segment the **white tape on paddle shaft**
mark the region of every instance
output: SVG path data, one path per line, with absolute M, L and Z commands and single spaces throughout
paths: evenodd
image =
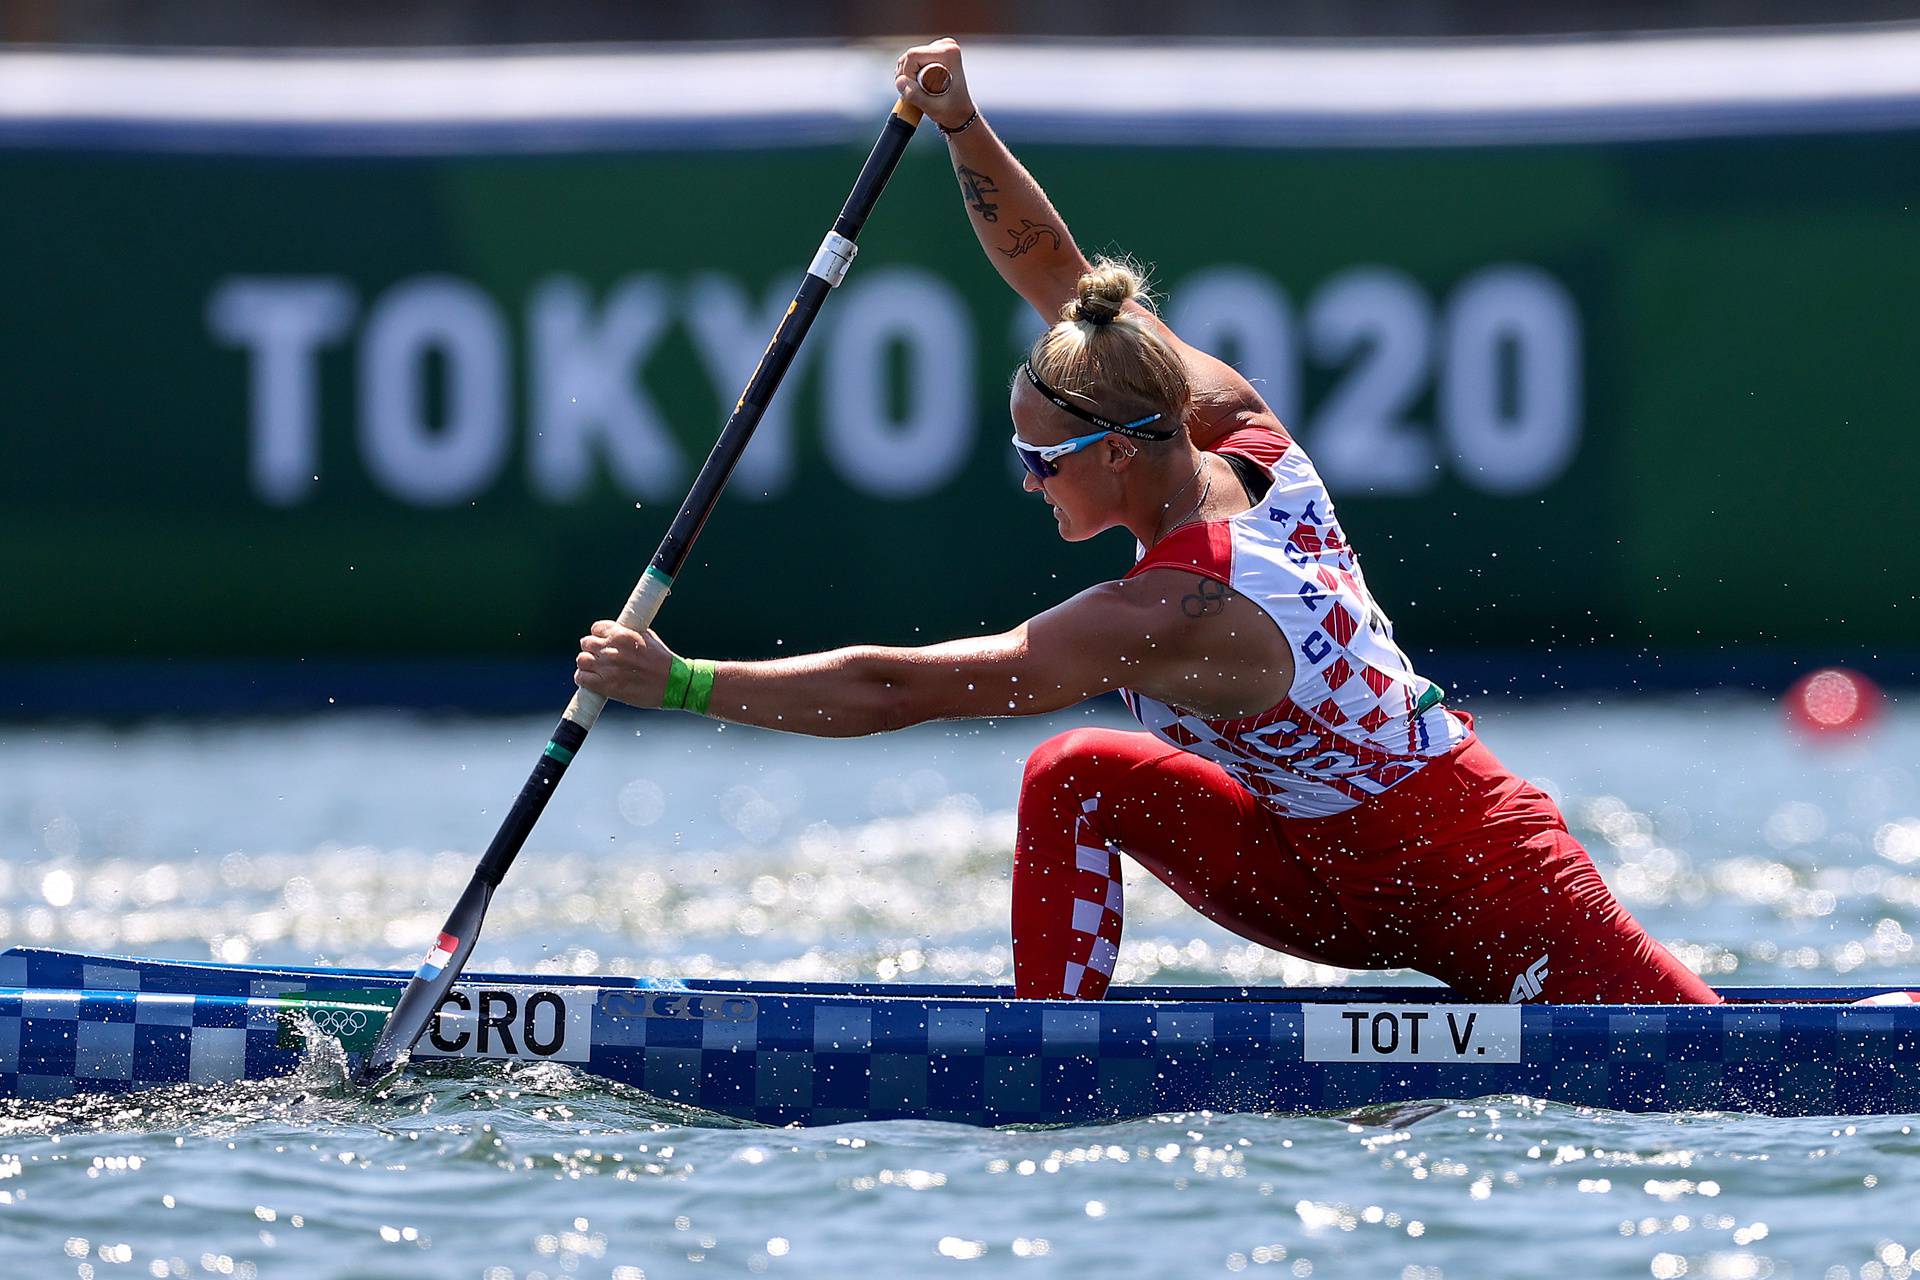
M 808 270 L 809 274 L 824 280 L 832 287 L 836 287 L 845 277 L 852 261 L 857 253 L 857 246 L 852 240 L 831 231 L 825 237 Z
M 650 566 L 635 587 L 618 617 L 620 624 L 633 630 L 644 631 L 651 626 L 672 586 L 672 580 L 670 576 Z M 590 731 L 608 702 L 604 696 L 584 689 L 577 689 L 564 714 L 566 719 Z

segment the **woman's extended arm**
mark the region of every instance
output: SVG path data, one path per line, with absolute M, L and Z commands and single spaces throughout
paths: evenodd
M 1102 583 L 1004 633 L 913 648 L 856 647 L 774 660 L 716 662 L 708 715 L 739 723 L 821 737 L 861 737 L 933 720 L 1039 714 L 1061 709 L 1123 685 L 1220 715 L 1246 714 L 1273 704 L 1291 681 L 1291 660 L 1284 641 L 1251 602 L 1196 595 L 1193 576 L 1160 569 L 1132 580 Z M 635 706 L 656 708 L 662 702 L 674 656 L 657 637 L 602 620 L 581 643 L 575 681 L 583 688 Z
M 1137 620 L 1122 616 L 1142 593 L 1117 591 L 1121 584 L 1103 584 L 1004 633 L 912 648 L 863 646 L 764 661 L 715 662 L 709 715 L 734 722 L 822 737 L 865 736 L 932 720 L 1038 714 L 1066 707 L 1123 683 L 1130 659 L 1121 648 L 1146 649 Z M 674 656 L 653 632 L 640 633 L 603 620 L 582 640 L 575 680 L 582 687 L 639 707 L 659 706 Z
M 709 715 L 729 721 L 823 737 L 854 737 L 889 731 L 932 720 L 1039 714 L 1068 706 L 1113 686 L 1048 661 L 1045 653 L 1034 652 L 1031 623 L 1011 631 L 915 648 L 863 646 L 764 662 L 717 662 Z

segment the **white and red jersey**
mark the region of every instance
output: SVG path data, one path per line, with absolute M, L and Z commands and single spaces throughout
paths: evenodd
M 1177 747 L 1217 762 L 1280 816 L 1320 818 L 1350 810 L 1413 774 L 1469 737 L 1469 725 L 1440 705 L 1438 687 L 1417 674 L 1393 639 L 1391 624 L 1370 596 L 1352 550 L 1338 525 L 1331 500 L 1309 457 L 1283 434 L 1266 428 L 1242 428 L 1214 444 L 1212 452 L 1239 454 L 1272 474 L 1272 487 L 1250 509 L 1233 517 L 1184 526 L 1147 549 L 1128 577 L 1155 568 L 1174 568 L 1220 582 L 1260 606 L 1271 617 L 1291 647 L 1295 674 L 1288 695 L 1264 713 L 1217 721 L 1128 689 L 1121 692 L 1129 709 L 1146 728 Z

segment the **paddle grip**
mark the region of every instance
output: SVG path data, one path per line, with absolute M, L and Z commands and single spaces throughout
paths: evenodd
M 635 631 L 644 632 L 651 627 L 671 589 L 672 578 L 651 566 L 637 583 L 618 616 L 621 625 Z M 608 701 L 605 696 L 583 689 L 577 689 L 564 713 L 564 720 L 579 726 L 583 731 L 592 729 Z
M 951 84 L 951 72 L 943 64 L 931 63 L 922 68 L 916 77 L 919 87 L 925 92 L 934 96 L 944 95 Z M 900 119 L 911 129 L 917 127 L 923 117 L 923 111 L 902 99 L 894 105 L 893 114 Z

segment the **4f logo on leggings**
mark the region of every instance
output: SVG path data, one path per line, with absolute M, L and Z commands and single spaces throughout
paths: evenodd
M 1542 955 L 1515 978 L 1509 997 L 1509 1003 L 1520 1003 L 1535 999 L 1541 995 L 1548 975 L 1549 956 Z

